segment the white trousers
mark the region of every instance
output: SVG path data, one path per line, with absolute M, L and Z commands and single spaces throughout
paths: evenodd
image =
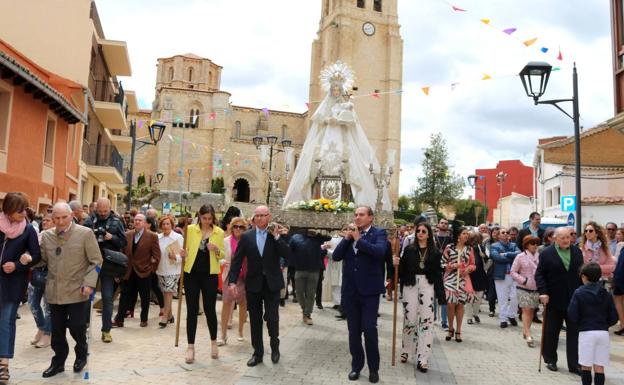
M 432 352 L 434 315 L 433 313 L 434 287 L 429 283 L 424 275 L 416 275 L 416 284 L 413 286 L 404 286 L 403 291 L 404 323 L 402 339 L 402 354 L 406 354 L 413 357 L 415 356 L 414 363 L 420 362 L 423 364 L 427 364 Z
M 503 280 L 495 280 L 495 285 L 497 297 L 499 305 L 499 322 L 508 322 L 508 318 L 517 318 L 518 307 L 516 283 L 508 273 Z

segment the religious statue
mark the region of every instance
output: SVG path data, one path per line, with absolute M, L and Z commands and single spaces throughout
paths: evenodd
M 284 206 L 304 200 L 324 198 L 334 200 L 353 201 L 358 205 L 365 205 L 375 208 L 378 200 L 378 193 L 372 173 L 380 170 L 379 163 L 356 114 L 352 100 L 349 94 L 354 82 L 354 75 L 350 67 L 340 60 L 321 71 L 320 82 L 327 94 L 311 118 L 311 125 L 302 149 L 301 155 L 284 200 Z M 390 210 L 391 206 L 387 191 L 383 191 L 382 210 Z

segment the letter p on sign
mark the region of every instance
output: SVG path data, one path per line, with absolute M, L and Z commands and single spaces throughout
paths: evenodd
M 561 199 L 561 211 L 566 212 L 572 212 L 576 210 L 576 196 L 571 195 L 573 196 L 562 196 Z

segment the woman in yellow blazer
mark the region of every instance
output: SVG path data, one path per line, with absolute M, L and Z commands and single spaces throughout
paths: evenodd
M 187 321 L 186 325 L 188 346 L 186 354 L 186 363 L 193 363 L 195 354 L 194 346 L 197 326 L 197 320 L 199 308 L 199 296 L 201 291 L 203 302 L 203 307 L 206 317 L 211 339 L 211 358 L 218 359 L 216 302 L 218 285 L 218 275 L 220 271 L 220 260 L 224 258 L 224 231 L 215 224 L 215 211 L 212 205 L 203 205 L 198 212 L 198 224 L 188 226 L 186 251 L 187 255 L 184 266 L 184 281 L 187 312 Z

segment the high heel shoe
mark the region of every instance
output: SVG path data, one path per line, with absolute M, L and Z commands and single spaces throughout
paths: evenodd
M 428 364 L 423 364 L 419 362 L 417 364 L 417 368 L 420 372 L 425 373 L 428 371 Z
M 534 347 L 534 341 L 532 337 L 530 336 L 529 336 L 525 338 L 528 346 L 529 347 L 531 348 Z
M 446 341 L 450 341 L 453 337 L 454 333 L 454 329 L 450 329 L 449 327 L 448 334 L 445 338 Z
M 218 345 L 216 341 L 212 341 L 211 348 L 211 358 L 214 359 L 218 359 Z
M 175 319 L 172 315 L 171 317 L 168 321 L 168 323 L 174 324 L 175 323 Z
M 459 343 L 461 343 L 463 341 L 461 337 L 461 333 L 457 332 L 455 334 L 455 341 Z
M 194 347 L 191 347 L 187 348 L 185 360 L 186 364 L 193 364 L 195 359 L 195 354 Z
M 400 357 L 400 362 L 402 363 L 406 363 L 408 359 L 408 353 L 402 353 Z
M 225 336 L 222 338 L 217 340 L 217 346 L 223 346 L 227 344 L 227 336 Z
M 30 344 L 32 345 L 36 345 L 42 337 L 43 336 L 43 332 L 42 330 L 38 330 L 36 334 L 32 340 L 31 340 Z

